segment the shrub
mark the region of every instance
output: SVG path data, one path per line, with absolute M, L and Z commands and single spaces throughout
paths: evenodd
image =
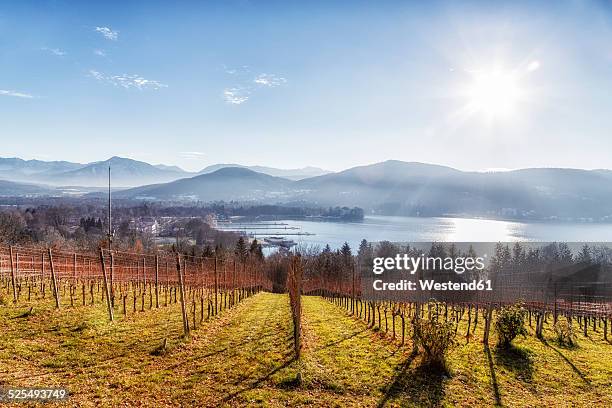
M 522 303 L 518 303 L 516 304 L 502 307 L 497 316 L 495 324 L 495 328 L 498 335 L 498 346 L 504 348 L 508 348 L 513 340 L 519 335 L 525 336 L 527 332 L 524 326 L 527 312 Z
M 571 324 L 569 320 L 565 319 L 559 319 L 554 326 L 554 330 L 557 337 L 557 342 L 562 345 L 572 346 L 576 346 L 576 336 L 574 332 Z
M 454 323 L 440 318 L 440 312 L 443 308 L 442 304 L 434 301 L 429 301 L 428 306 L 431 313 L 429 319 L 420 318 L 413 321 L 415 346 L 422 348 L 425 353 L 423 360 L 423 364 L 434 366 L 446 370 L 446 353 L 454 343 L 455 335 L 455 330 Z

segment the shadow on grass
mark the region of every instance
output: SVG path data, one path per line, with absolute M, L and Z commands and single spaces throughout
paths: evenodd
M 365 329 L 358 330 L 351 334 L 335 341 L 329 342 L 314 350 L 315 351 L 319 351 L 339 344 L 350 339 L 358 336 L 358 335 L 367 331 L 367 329 L 363 328 Z
M 443 382 L 447 375 L 444 371 L 421 365 L 413 368 L 410 367 L 418 353 L 414 352 L 407 357 L 407 359 L 397 367 L 395 376 L 377 405 L 379 408 L 383 407 L 390 401 L 397 398 L 401 400 L 401 405 L 432 406 L 439 406 L 444 396 L 444 386 Z
M 529 351 L 525 349 L 511 345 L 509 348 L 503 348 L 499 347 L 495 348 L 495 363 L 504 367 L 515 374 L 517 379 L 527 382 L 531 382 L 533 375 L 533 363 Z
M 497 380 L 495 369 L 493 362 L 493 360 L 490 349 L 487 344 L 485 347 L 485 352 L 487 356 L 491 379 L 495 400 L 495 406 L 502 406 L 502 401 Z
M 262 383 L 268 380 L 275 374 L 283 369 L 289 367 L 295 360 L 296 362 L 295 356 L 291 356 L 290 358 L 286 359 L 283 363 L 276 367 L 271 370 L 264 375 L 256 379 L 241 389 L 232 393 L 228 394 L 224 397 L 219 405 L 221 406 L 247 391 L 252 390 L 256 388 Z
M 557 353 L 571 368 L 585 383 L 590 385 L 590 381 L 586 377 L 573 363 L 568 357 L 567 357 L 557 348 L 548 343 L 545 339 L 541 339 L 541 341 L 544 345 L 548 347 Z

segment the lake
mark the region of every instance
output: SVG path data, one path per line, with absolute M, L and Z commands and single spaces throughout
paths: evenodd
M 340 247 L 346 240 L 352 248 L 357 248 L 363 237 L 369 241 L 378 241 L 383 240 L 408 242 L 413 241 L 429 242 L 434 241 L 475 242 L 541 241 L 546 242 L 557 241 L 574 242 L 578 241 L 601 242 L 612 242 L 612 224 L 596 223 L 562 223 L 540 222 L 522 222 L 464 218 L 454 218 L 434 217 L 430 218 L 385 216 L 366 216 L 362 222 L 337 222 L 286 220 L 278 221 L 300 229 L 290 231 L 316 234 L 307 236 L 286 236 L 299 244 L 324 246 L 328 244 L 334 249 Z M 283 230 L 265 232 L 271 235 L 283 236 Z

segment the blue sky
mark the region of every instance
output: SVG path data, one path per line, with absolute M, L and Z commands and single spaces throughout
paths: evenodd
M 290 168 L 312 165 L 334 170 L 390 159 L 439 163 L 469 170 L 549 166 L 612 169 L 612 6 L 605 2 L 423 2 L 280 2 L 230 1 L 208 2 L 21 2 L 0 3 L 0 156 L 88 162 L 118 155 L 197 170 L 211 163 L 232 162 Z

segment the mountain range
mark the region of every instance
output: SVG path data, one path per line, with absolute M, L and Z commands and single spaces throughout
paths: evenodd
M 369 212 L 392 215 L 432 216 L 453 215 L 485 217 L 489 218 L 583 220 L 612 221 L 612 171 L 557 168 L 532 168 L 509 171 L 469 172 L 438 165 L 392 160 L 331 173 L 315 168 L 284 170 L 264 167 L 250 168 L 246 166 L 223 164 L 210 166 L 195 174 L 170 166 L 152 165 L 123 158 L 112 158 L 108 161 L 93 163 L 75 168 L 74 163 L 60 162 L 34 162 L 29 167 L 18 161 L 19 168 L 36 170 L 21 170 L 21 175 L 51 178 L 56 185 L 82 183 L 103 185 L 107 182 L 109 162 L 113 169 L 113 186 L 121 185 L 116 179 L 137 181 L 141 186 L 117 190 L 114 197 L 135 200 L 193 201 L 207 202 L 226 201 L 272 204 L 331 206 L 358 206 Z M 54 190 L 50 187 L 3 182 L 0 186 L 0 195 L 45 195 Z M 0 159 L 0 171 L 6 168 Z M 61 171 L 64 166 L 70 169 Z M 301 177 L 315 173 L 310 177 Z
M 171 166 L 160 164 L 154 165 L 141 161 L 116 156 L 107 160 L 83 164 L 64 161 L 25 160 L 18 158 L 0 158 L 0 179 L 14 182 L 37 183 L 58 186 L 105 187 L 108 183 L 108 167 L 112 167 L 112 186 L 117 187 L 132 187 L 156 183 L 163 183 L 194 176 L 210 173 L 222 168 L 233 167 L 240 167 L 271 175 L 295 180 L 330 173 L 327 171 L 313 167 L 309 167 L 298 169 L 281 169 L 259 166 L 245 166 L 234 164 L 216 164 L 205 168 L 197 172 L 188 172 L 177 166 Z

